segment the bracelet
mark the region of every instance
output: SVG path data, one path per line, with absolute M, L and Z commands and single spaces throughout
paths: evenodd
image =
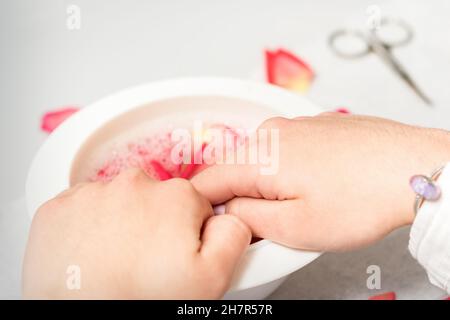
M 430 201 L 437 201 L 440 197 L 441 193 L 441 189 L 435 182 L 443 170 L 445 166 L 441 166 L 433 172 L 429 177 L 422 175 L 415 175 L 410 178 L 410 185 L 413 190 L 416 194 L 414 206 L 414 211 L 417 216 L 418 211 L 425 200 Z

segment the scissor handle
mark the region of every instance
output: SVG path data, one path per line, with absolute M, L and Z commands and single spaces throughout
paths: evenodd
M 403 20 L 385 17 L 380 20 L 380 26 L 372 31 L 373 33 L 382 44 L 389 48 L 395 47 L 402 46 L 408 43 L 412 40 L 413 36 L 413 31 L 409 24 L 408 24 Z M 396 28 L 404 34 L 393 39 L 389 39 L 389 32 L 392 34 L 394 30 L 388 30 L 391 28 Z
M 336 54 L 341 57 L 346 58 L 358 58 L 366 55 L 371 52 L 371 48 L 368 42 L 366 35 L 362 32 L 356 30 L 344 29 L 340 29 L 332 33 L 329 38 L 329 45 L 332 50 Z M 344 41 L 347 40 L 353 40 L 353 44 L 357 47 L 359 46 L 359 48 L 353 49 L 345 49 L 343 46 L 344 44 L 339 45 L 339 41 Z
M 332 50 L 339 56 L 346 58 L 358 58 L 368 54 L 373 50 L 374 42 L 385 47 L 387 49 L 404 45 L 411 41 L 413 34 L 411 27 L 402 20 L 390 18 L 382 18 L 380 21 L 379 27 L 368 33 L 359 30 L 343 29 L 337 30 L 330 35 L 329 40 L 329 44 Z M 391 27 L 396 28 L 402 31 L 403 35 L 394 39 L 390 39 L 387 35 Z M 357 47 L 356 49 L 348 49 L 348 44 L 345 48 L 345 40 L 353 40 L 353 45 Z

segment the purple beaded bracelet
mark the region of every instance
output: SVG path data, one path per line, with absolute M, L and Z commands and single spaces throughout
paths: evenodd
M 443 165 L 433 172 L 430 177 L 422 175 L 415 175 L 410 178 L 410 185 L 415 193 L 416 193 L 416 197 L 414 207 L 414 211 L 416 215 L 424 200 L 431 201 L 435 201 L 439 199 L 441 194 L 441 190 L 439 186 L 435 184 L 435 180 L 439 177 L 444 167 Z

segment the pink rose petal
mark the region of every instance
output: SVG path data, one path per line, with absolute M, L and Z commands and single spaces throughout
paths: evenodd
M 369 297 L 369 300 L 396 300 L 396 293 L 391 291 L 392 292 L 387 292 L 382 294 L 376 295 Z
M 266 68 L 267 80 L 268 82 L 296 92 L 304 93 L 307 91 L 313 80 L 315 75 L 311 67 L 302 59 L 286 49 L 280 48 L 274 51 L 265 50 L 266 62 Z
M 159 178 L 159 180 L 164 181 L 172 178 L 172 176 L 158 161 L 154 160 L 153 159 L 150 163 L 155 171 Z
M 53 131 L 63 122 L 69 117 L 73 114 L 79 110 L 79 108 L 73 107 L 65 107 L 67 108 L 62 108 L 55 111 L 48 112 L 42 117 L 41 122 L 41 129 L 45 132 L 50 133 Z
M 351 112 L 347 109 L 343 107 L 339 107 L 341 108 L 338 108 L 334 111 L 336 112 L 346 114 L 351 114 Z

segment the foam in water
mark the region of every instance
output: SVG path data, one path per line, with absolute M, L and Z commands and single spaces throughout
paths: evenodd
M 192 161 L 188 163 L 177 163 L 182 161 L 182 154 L 179 155 L 178 161 L 174 161 L 172 153 L 173 148 L 180 142 L 171 140 L 172 131 L 159 129 L 159 131 L 139 138 L 136 137 L 131 141 L 121 144 L 116 142 L 109 155 L 99 168 L 89 177 L 89 181 L 109 181 L 119 174 L 123 170 L 129 168 L 141 168 L 152 178 L 160 180 L 165 180 L 174 177 L 190 178 L 190 177 L 204 168 L 206 164 L 197 164 Z M 228 125 L 218 124 L 212 124 L 207 127 L 219 130 L 223 136 L 229 135 L 233 141 L 233 145 L 227 147 L 226 152 L 230 152 L 240 144 L 244 143 L 245 139 L 239 136 L 238 132 Z M 198 153 L 202 154 L 207 142 L 203 141 L 201 147 L 196 149 L 192 150 L 192 155 Z
M 98 129 L 87 139 L 78 152 L 72 164 L 70 180 L 71 185 L 88 181 L 109 181 L 126 168 L 137 167 L 144 169 L 150 177 L 163 180 L 168 177 L 189 177 L 199 172 L 206 165 L 189 166 L 185 164 L 179 165 L 174 162 L 170 154 L 176 142 L 172 141 L 171 134 L 178 129 L 186 129 L 189 133 L 195 131 L 195 123 L 200 121 L 204 130 L 213 127 L 222 129 L 224 134 L 238 135 L 244 130 L 248 130 L 245 135 L 255 129 L 264 120 L 274 115 L 274 111 L 263 106 L 248 101 L 232 98 L 211 96 L 205 97 L 182 97 L 163 100 L 138 107 L 115 118 Z M 201 151 L 202 145 L 194 145 L 192 152 L 193 156 Z M 204 153 L 207 158 L 209 147 Z

